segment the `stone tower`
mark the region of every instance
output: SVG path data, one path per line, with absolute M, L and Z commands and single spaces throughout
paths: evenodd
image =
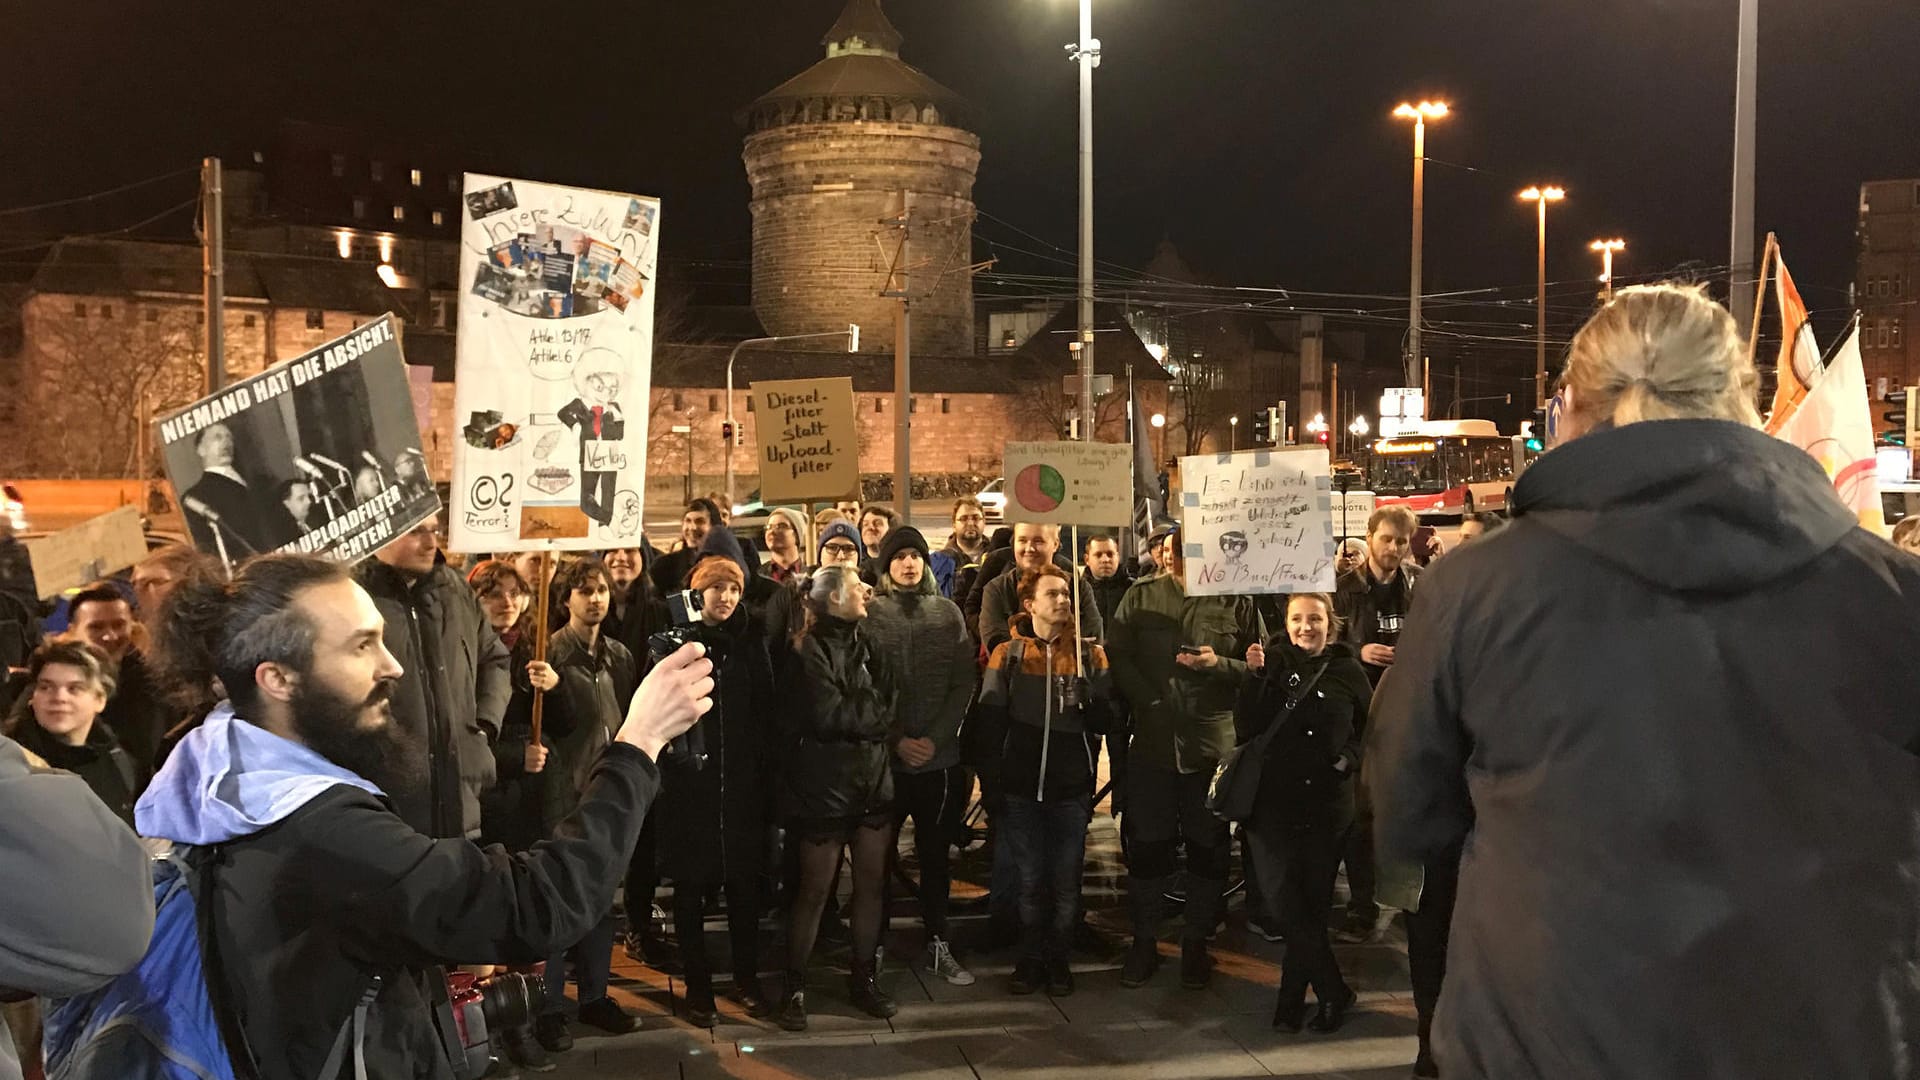
M 823 39 L 827 57 L 749 105 L 739 116 L 748 130 L 743 155 L 753 194 L 753 306 L 769 334 L 828 332 L 851 322 L 861 324 L 863 350 L 890 351 L 897 300 L 883 297 L 900 230 L 881 223 L 899 217 L 903 192 L 911 192 L 910 275 L 914 351 L 924 355 L 971 355 L 974 338 L 971 275 L 972 192 L 979 156 L 979 138 L 959 125 L 966 104 L 950 91 L 899 58 L 902 37 L 875 0 L 852 0 Z

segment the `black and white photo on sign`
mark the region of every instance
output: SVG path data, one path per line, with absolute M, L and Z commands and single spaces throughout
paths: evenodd
M 159 422 L 165 462 L 195 546 L 232 564 L 256 554 L 287 549 L 356 560 L 437 512 L 440 504 L 427 470 L 403 356 L 389 316 L 301 357 L 235 384 Z

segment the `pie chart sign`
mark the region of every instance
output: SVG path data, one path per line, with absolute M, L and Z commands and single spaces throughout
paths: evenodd
M 1051 466 L 1043 464 L 1034 464 L 1026 467 L 1016 475 L 1013 494 L 1022 507 L 1034 513 L 1049 513 L 1057 509 L 1065 498 L 1066 484 L 1060 472 Z

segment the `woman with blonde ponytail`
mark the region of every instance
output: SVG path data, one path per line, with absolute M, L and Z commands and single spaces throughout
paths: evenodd
M 1515 486 L 1512 526 L 1459 549 L 1428 572 L 1372 711 L 1364 766 L 1382 861 L 1459 858 L 1458 891 L 1426 1075 L 1581 1078 L 1888 1077 L 1910 1075 L 1920 1050 L 1920 663 L 1920 563 L 1860 527 L 1810 454 L 1758 430 L 1754 374 L 1734 321 L 1698 287 L 1660 285 L 1622 290 L 1579 331 L 1567 354 L 1556 443 Z

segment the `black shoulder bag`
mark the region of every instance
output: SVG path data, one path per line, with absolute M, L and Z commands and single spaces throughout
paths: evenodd
M 1206 809 L 1227 822 L 1243 822 L 1252 816 L 1260 785 L 1269 747 L 1294 710 L 1311 692 L 1329 665 L 1323 664 L 1301 685 L 1301 676 L 1296 672 L 1288 676 L 1289 687 L 1298 686 L 1298 693 L 1291 693 L 1281 712 L 1259 736 L 1227 752 L 1217 765 L 1206 796 Z

